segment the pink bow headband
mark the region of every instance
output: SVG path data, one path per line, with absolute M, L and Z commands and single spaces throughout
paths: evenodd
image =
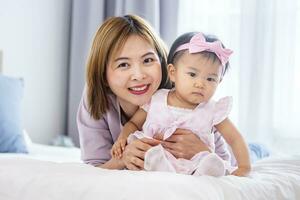
M 206 40 L 203 34 L 202 33 L 198 33 L 192 37 L 189 43 L 186 43 L 179 46 L 174 53 L 175 53 L 179 51 L 188 49 L 190 54 L 206 51 L 213 52 L 219 59 L 223 67 L 225 66 L 225 65 L 228 61 L 229 57 L 233 52 L 233 51 L 229 49 L 223 48 L 222 44 L 220 41 L 210 42 L 206 42 Z

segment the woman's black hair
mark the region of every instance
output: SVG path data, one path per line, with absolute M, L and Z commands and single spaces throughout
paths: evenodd
M 184 34 L 183 34 L 176 39 L 173 43 L 170 49 L 167 60 L 168 64 L 175 64 L 180 57 L 182 56 L 185 51 L 184 50 L 182 51 L 175 52 L 178 47 L 186 43 L 189 43 L 191 39 L 194 35 L 198 34 L 200 32 L 189 32 Z M 215 53 L 207 51 L 201 52 L 203 54 L 209 59 L 212 59 L 213 61 L 214 62 L 219 59 Z M 202 33 L 205 38 L 206 42 L 211 42 L 220 41 L 216 36 L 212 35 L 207 35 Z M 225 67 L 222 76 L 223 76 L 229 67 L 229 63 L 228 61 L 225 65 Z M 222 42 L 223 49 L 225 47 Z

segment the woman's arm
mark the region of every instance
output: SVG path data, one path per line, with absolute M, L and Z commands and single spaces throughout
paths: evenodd
M 162 146 L 177 158 L 181 158 L 190 159 L 196 154 L 202 151 L 210 151 L 206 144 L 195 134 L 192 132 L 188 130 L 182 129 L 178 129 L 173 133 L 174 134 L 164 141 L 161 142 Z M 158 134 L 156 134 L 154 138 L 160 140 L 162 140 L 162 135 Z
M 126 146 L 121 159 L 113 158 L 112 158 L 107 162 L 101 165 L 98 165 L 98 167 L 110 169 L 122 169 L 126 167 L 127 169 L 132 170 L 142 170 L 144 167 L 144 159 L 146 151 L 147 151 L 152 147 L 159 144 L 161 142 L 160 141 L 153 139 L 145 138 L 141 138 L 143 139 L 138 139 L 132 142 Z M 147 114 L 143 109 L 139 109 L 131 119 L 130 118 L 130 123 L 126 123 L 125 127 L 123 128 L 127 127 L 124 131 L 123 129 L 121 134 L 124 133 L 123 137 L 127 137 L 132 133 L 137 130 L 141 130 Z
M 247 176 L 251 169 L 250 158 L 247 146 L 242 136 L 237 129 L 233 124 L 227 117 L 226 119 L 222 121 L 222 122 L 215 126 L 216 128 L 222 135 L 226 141 L 231 147 L 234 155 L 237 161 L 238 166 L 238 170 L 236 170 L 233 174 L 240 176 Z
M 146 151 L 151 148 L 151 147 L 156 145 L 159 144 L 159 141 L 146 138 L 142 138 L 144 139 L 136 140 L 134 141 L 125 147 L 125 150 L 122 156 L 122 159 L 111 158 L 110 160 L 103 164 L 97 165 L 97 167 L 109 169 L 124 169 L 125 167 L 130 170 L 139 170 L 143 169 L 144 165 L 144 159 Z
M 127 169 L 134 170 L 139 170 L 144 169 L 144 160 L 146 151 L 147 151 L 152 147 L 157 145 L 161 142 L 160 141 L 153 139 L 146 138 L 142 138 L 142 139 L 135 140 L 128 145 L 126 147 L 122 157 L 122 161 L 123 161 Z
M 143 161 L 145 152 L 150 148 L 155 145 L 159 144 L 159 141 L 156 140 L 146 139 L 137 140 L 126 146 L 122 159 L 111 158 L 110 151 L 113 144 L 112 135 L 109 128 L 107 120 L 105 116 L 99 120 L 96 120 L 91 117 L 87 107 L 86 98 L 86 92 L 84 91 L 82 100 L 81 100 L 77 114 L 77 124 L 79 133 L 80 141 L 81 156 L 83 161 L 88 164 L 103 168 L 112 169 L 124 169 L 125 167 L 129 169 L 143 169 Z M 111 121 L 116 124 L 110 124 L 110 126 L 119 126 L 119 121 Z
M 130 168 L 128 159 L 134 160 L 134 157 L 136 157 L 137 153 L 132 151 L 138 147 L 133 144 L 127 146 L 129 147 L 125 149 L 127 153 L 122 159 L 111 158 L 110 153 L 111 148 L 113 143 L 111 134 L 109 130 L 107 122 L 103 118 L 99 120 L 95 120 L 91 118 L 87 110 L 84 100 L 80 103 L 79 109 L 77 115 L 77 124 L 79 133 L 80 141 L 81 156 L 84 163 L 93 165 L 97 167 L 109 169 L 124 169 L 125 167 Z
M 203 151 L 210 151 L 210 150 L 206 144 L 194 133 L 188 130 L 181 129 L 177 129 L 173 135 L 165 141 L 162 141 L 162 145 L 164 145 L 167 150 L 171 153 L 177 158 L 181 158 L 190 159 L 196 154 Z M 215 153 L 219 156 L 224 160 L 228 160 L 230 159 L 230 155 L 228 151 L 226 149 L 226 144 L 222 136 L 219 132 L 214 132 L 215 142 L 215 148 L 216 146 Z M 159 134 L 158 134 L 153 137 L 159 140 L 163 140 L 163 136 Z
M 77 124 L 79 135 L 80 143 L 81 157 L 84 163 L 92 165 L 97 166 L 106 162 L 111 158 L 110 154 L 110 150 L 113 142 L 111 133 L 108 126 L 107 122 L 108 121 L 104 119 L 104 115 L 100 120 L 96 120 L 91 117 L 88 108 L 86 100 L 86 94 L 84 90 L 83 96 L 81 100 L 77 114 Z
M 112 169 L 123 169 L 125 166 L 125 164 L 116 159 L 112 159 L 110 155 L 110 150 L 112 146 L 113 142 L 113 137 L 111 131 L 109 127 L 120 126 L 118 120 L 112 120 L 111 124 L 108 124 L 107 115 L 111 115 L 114 116 L 114 113 L 106 113 L 101 119 L 97 120 L 91 117 L 87 104 L 86 88 L 85 87 L 83 94 L 78 110 L 77 115 L 77 124 L 79 135 L 80 141 L 81 157 L 84 163 L 89 164 L 100 167 Z
M 161 142 L 160 141 L 153 139 L 145 138 L 141 138 L 143 139 L 138 139 L 134 141 L 126 146 L 121 159 L 113 158 L 110 159 L 110 160 L 103 164 L 97 165 L 97 167 L 109 169 L 122 169 L 126 167 L 127 169 L 132 170 L 142 170 L 144 167 L 144 159 L 146 151 L 147 151 L 152 147 L 157 145 Z M 141 119 L 137 119 L 133 118 L 134 123 L 138 123 L 142 121 Z M 144 117 L 139 114 L 135 116 L 138 117 Z M 138 124 L 136 127 L 139 126 Z
M 123 160 L 114 158 L 111 158 L 110 160 L 103 164 L 99 164 L 95 166 L 97 167 L 107 169 L 123 169 L 125 168 L 125 164 L 124 164 Z

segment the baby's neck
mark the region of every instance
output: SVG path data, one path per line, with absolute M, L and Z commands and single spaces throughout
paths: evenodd
M 200 104 L 190 104 L 190 103 L 185 101 L 181 98 L 178 96 L 177 95 L 175 90 L 171 90 L 168 94 L 167 99 L 167 105 L 170 106 L 179 108 L 188 109 L 194 109 Z

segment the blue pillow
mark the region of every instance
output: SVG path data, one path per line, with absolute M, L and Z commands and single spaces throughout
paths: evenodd
M 21 103 L 23 95 L 23 82 L 21 79 L 11 78 L 6 76 L 0 75 L 0 152 L 9 153 L 7 152 L 16 153 L 28 153 L 28 152 L 23 135 L 22 131 L 21 116 Z

